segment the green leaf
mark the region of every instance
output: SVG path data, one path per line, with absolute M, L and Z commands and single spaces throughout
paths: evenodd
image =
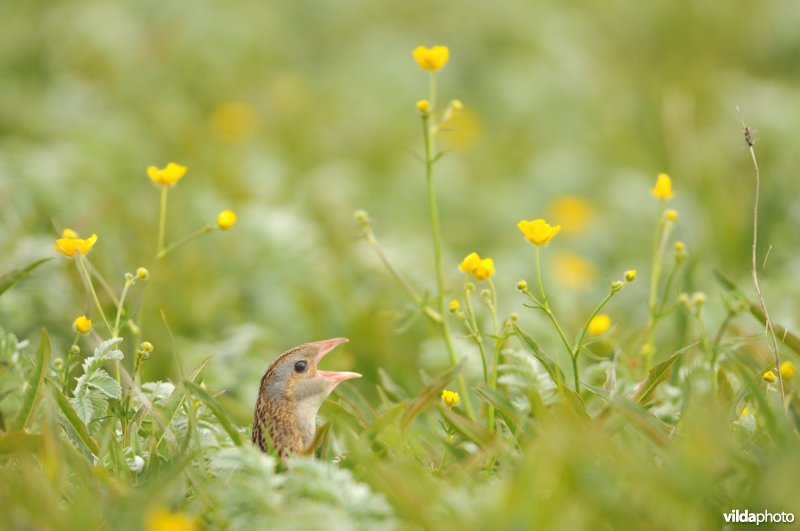
M 410 402 L 402 419 L 401 424 L 404 430 L 428 404 L 436 400 L 443 389 L 455 376 L 461 368 L 463 361 L 462 362 L 449 368 L 446 372 L 435 381 L 424 389 L 421 393 Z
M 679 358 L 683 351 L 681 351 L 651 368 L 644 381 L 641 382 L 633 398 L 637 404 L 645 404 L 651 400 L 657 387 L 666 380 L 669 376 L 672 364 Z
M 51 392 L 61 412 L 69 425 L 77 437 L 89 451 L 95 456 L 99 455 L 99 449 L 97 444 L 91 436 L 86 425 L 81 419 L 71 405 L 68 399 L 62 392 L 58 384 L 53 380 L 48 378 L 47 382 L 50 384 Z
M 237 446 L 242 446 L 241 436 L 216 400 L 203 388 L 191 381 L 185 380 L 183 383 L 192 394 L 200 400 L 211 410 L 233 442 Z
M 471 389 L 477 394 L 481 400 L 494 407 L 508 426 L 512 433 L 516 434 L 519 423 L 518 412 L 506 397 L 506 396 L 494 389 L 489 388 L 483 385 Z
M 42 328 L 39 347 L 37 351 L 35 364 L 29 376 L 26 388 L 23 395 L 21 408 L 15 424 L 17 430 L 22 430 L 27 428 L 33 417 L 36 405 L 41 396 L 41 391 L 44 385 L 46 371 L 49 366 L 51 350 L 49 337 L 46 331 Z
M 84 423 L 88 425 L 95 419 L 105 414 L 108 406 L 108 401 L 105 395 L 99 392 L 94 391 L 84 393 L 69 400 L 75 411 Z
M 52 259 L 53 258 L 43 258 L 30 263 L 24 267 L 13 269 L 0 276 L 0 295 L 1 295 L 30 274 L 30 272 L 42 264 Z
M 537 360 L 542 364 L 549 375 L 558 387 L 566 387 L 566 380 L 564 374 L 552 358 L 551 358 L 541 349 L 536 341 L 522 330 L 517 323 L 514 323 L 514 330 L 516 334 L 528 348 Z
M 491 442 L 494 436 L 483 424 L 456 413 L 442 403 L 438 409 L 441 414 L 453 429 L 462 436 L 474 443 L 483 448 Z
M 121 396 L 122 391 L 119 383 L 104 370 L 98 370 L 90 375 L 86 381 L 86 386 L 96 390 L 104 394 L 110 398 L 119 399 Z
M 39 449 L 42 442 L 42 436 L 39 434 L 30 434 L 23 432 L 10 432 L 5 434 L 0 435 L 0 455 L 12 453 L 34 453 Z
M 179 383 L 172 392 L 164 407 L 160 414 L 154 412 L 154 417 L 158 425 L 156 448 L 160 445 L 166 434 L 169 427 L 172 423 L 185 397 L 186 390 L 183 384 Z M 190 380 L 197 384 L 202 382 L 204 371 L 211 359 L 210 355 L 202 361 L 192 372 L 189 376 Z
M 653 442 L 662 448 L 668 446 L 669 440 L 670 428 L 660 421 L 647 410 L 637 403 L 621 397 L 615 397 L 612 401 L 616 411 L 622 414 L 633 426 L 638 428 L 643 433 Z

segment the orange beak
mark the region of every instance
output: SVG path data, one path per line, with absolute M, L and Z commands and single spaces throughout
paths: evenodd
M 339 345 L 349 341 L 347 338 L 335 338 L 311 343 L 317 347 L 318 353 L 314 361 L 317 363 L 329 352 Z M 335 385 L 341 382 L 349 379 L 358 378 L 362 376 L 361 374 L 353 372 L 319 371 L 320 374 Z

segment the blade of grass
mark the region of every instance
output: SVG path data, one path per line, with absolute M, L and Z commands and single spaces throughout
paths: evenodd
M 21 408 L 15 423 L 16 429 L 21 431 L 28 427 L 32 419 L 37 404 L 41 396 L 47 369 L 49 367 L 51 350 L 49 337 L 45 329 L 42 329 L 34 367 L 29 377 L 28 385 L 23 395 Z
M 241 436 L 231 422 L 227 415 L 222 409 L 216 400 L 203 388 L 191 381 L 185 380 L 183 383 L 192 394 L 206 405 L 212 412 L 218 420 L 223 428 L 236 446 L 242 446 L 242 441 Z
M 0 276 L 0 295 L 11 288 L 30 274 L 35 269 L 44 263 L 52 259 L 53 258 L 43 258 L 30 263 L 20 268 L 16 268 L 9 271 Z
M 81 442 L 91 454 L 97 456 L 100 454 L 98 445 L 89 433 L 88 429 L 72 407 L 67 398 L 62 392 L 59 384 L 48 377 L 47 382 L 50 386 L 51 392 L 57 404 L 68 424 Z

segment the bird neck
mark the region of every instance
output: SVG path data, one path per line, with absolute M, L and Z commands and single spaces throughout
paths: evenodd
M 292 404 L 300 433 L 303 441 L 305 445 L 309 445 L 314 440 L 316 432 L 316 416 L 321 404 L 322 400 L 315 400 L 315 397 L 311 397 L 295 402 Z

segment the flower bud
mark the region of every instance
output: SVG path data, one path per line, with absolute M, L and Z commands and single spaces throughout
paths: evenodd
M 147 353 L 152 352 L 154 347 L 153 346 L 149 341 L 145 341 L 141 344 L 140 348 L 142 351 Z
M 64 367 L 64 363 L 63 359 L 59 358 L 56 358 L 53 362 L 54 367 L 57 371 L 61 371 Z
M 774 371 L 773 370 L 769 370 L 764 373 L 763 376 L 764 381 L 768 382 L 769 383 L 773 383 L 776 381 L 777 377 Z
M 624 274 L 624 278 L 626 282 L 632 282 L 636 279 L 637 273 L 638 272 L 634 269 L 630 270 L 627 270 Z
M 701 292 L 695 292 L 692 296 L 691 301 L 693 304 L 697 306 L 701 306 L 705 304 L 707 300 L 705 293 Z
M 73 326 L 75 331 L 81 334 L 86 334 L 91 330 L 92 326 L 92 321 L 84 315 L 82 315 L 75 319 Z
M 422 116 L 428 116 L 428 115 L 430 111 L 430 103 L 428 100 L 424 99 L 417 102 L 416 105 L 417 110 L 419 111 Z
M 126 272 L 124 276 L 125 280 L 125 282 L 129 284 L 132 283 L 134 276 L 132 273 L 128 272 Z
M 217 226 L 222 230 L 229 230 L 235 225 L 237 221 L 237 217 L 234 211 L 230 210 L 224 210 L 219 213 L 217 220 Z
M 449 311 L 454 314 L 459 310 L 460 306 L 460 304 L 458 300 L 454 299 L 452 299 L 449 304 Z
M 80 347 L 77 345 L 72 345 L 69 351 L 69 355 L 72 356 L 77 356 L 79 353 L 80 355 Z
M 624 286 L 624 282 L 620 281 L 614 281 L 610 283 L 610 288 L 613 293 L 619 292 Z
M 147 280 L 149 277 L 149 272 L 146 268 L 142 267 L 139 267 L 136 271 L 136 277 L 141 280 Z
M 521 280 L 517 282 L 516 287 L 519 291 L 524 291 L 528 290 L 528 284 L 525 280 Z
M 664 212 L 665 219 L 671 222 L 675 222 L 678 218 L 678 214 L 677 210 L 669 209 Z

